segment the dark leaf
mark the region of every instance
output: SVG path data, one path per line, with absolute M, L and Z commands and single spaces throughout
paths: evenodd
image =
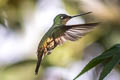
M 107 59 L 111 57 L 113 58 L 108 62 L 110 63 L 106 64 L 104 68 L 102 74 L 101 72 L 100 80 L 102 80 L 106 75 L 107 77 L 107 75 L 113 68 L 116 64 L 120 62 L 120 44 L 118 44 L 116 45 L 102 53 L 101 55 L 91 60 L 84 68 L 74 79 L 74 80 L 86 72 L 94 67 L 98 64 L 101 63 Z
M 111 71 L 119 62 L 120 60 L 120 56 L 115 55 L 112 59 L 112 60 L 107 63 L 104 67 L 102 72 L 101 73 L 99 80 L 103 80 Z

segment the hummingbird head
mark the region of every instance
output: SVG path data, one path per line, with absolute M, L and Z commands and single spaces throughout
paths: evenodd
M 65 14 L 60 14 L 56 16 L 54 20 L 54 23 L 60 25 L 65 25 L 67 21 L 71 19 L 71 16 L 69 16 Z
M 71 16 L 64 14 L 60 14 L 56 16 L 54 20 L 54 24 L 60 25 L 64 25 L 72 18 L 84 15 L 91 13 L 92 12 L 86 12 L 88 13 L 78 14 L 80 15 Z

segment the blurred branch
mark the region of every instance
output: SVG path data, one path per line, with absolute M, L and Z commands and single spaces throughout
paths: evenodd
M 22 29 L 24 26 L 24 19 L 26 15 L 26 11 L 30 11 L 29 12 L 34 9 L 35 4 L 37 0 L 3 0 L 2 2 L 1 0 L 0 9 L 0 13 L 1 11 L 0 16 L 0 20 L 1 24 L 5 25 L 6 26 L 10 28 L 8 29 L 17 30 L 22 30 Z M 6 23 L 5 21 L 6 19 Z M 2 5 L 3 4 L 5 5 Z

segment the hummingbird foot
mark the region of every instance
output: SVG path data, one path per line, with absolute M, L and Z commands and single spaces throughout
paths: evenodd
M 51 51 L 48 51 L 47 55 L 50 55 L 51 53 Z

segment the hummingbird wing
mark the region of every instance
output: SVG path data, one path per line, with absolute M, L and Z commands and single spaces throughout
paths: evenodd
M 58 44 L 62 44 L 68 40 L 73 41 L 79 40 L 78 39 L 83 37 L 83 36 L 89 32 L 94 28 L 96 27 L 96 25 L 100 24 L 98 23 L 88 23 L 86 24 L 82 24 L 72 25 L 68 25 L 64 26 L 66 27 L 66 30 L 63 35 L 56 39 L 56 40 Z

